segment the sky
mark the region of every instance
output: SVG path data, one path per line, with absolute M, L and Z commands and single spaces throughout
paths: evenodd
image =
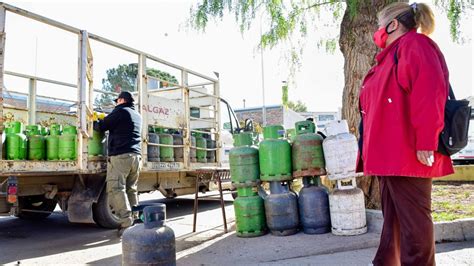
M 232 15 L 225 16 L 222 22 L 210 23 L 204 34 L 188 28 L 186 22 L 189 17 L 191 5 L 197 1 L 185 0 L 163 1 L 89 1 L 38 1 L 6 1 L 7 3 L 124 44 L 201 73 L 214 77 L 213 72 L 219 72 L 221 96 L 229 101 L 234 109 L 242 108 L 245 99 L 246 107 L 254 107 L 261 106 L 263 101 L 262 78 L 262 68 L 260 52 L 257 46 L 260 35 L 260 21 L 264 30 L 266 21 L 257 19 L 251 28 L 242 34 Z M 75 84 L 77 73 L 77 37 L 72 34 L 33 22 L 8 12 L 6 26 L 7 36 L 5 66 L 6 70 L 48 78 Z M 327 53 L 324 49 L 317 48 L 316 40 L 319 35 L 339 31 L 338 25 L 333 24 L 316 32 L 309 31 L 302 60 L 302 66 L 294 77 L 295 83 L 290 85 L 289 98 L 294 101 L 301 100 L 308 106 L 309 111 L 336 111 L 342 106 L 342 91 L 344 82 L 343 69 L 344 60 L 338 46 L 334 54 Z M 438 43 L 446 58 L 451 75 L 451 83 L 459 99 L 473 95 L 473 60 L 472 37 L 473 30 L 472 11 L 462 23 L 461 28 L 465 42 L 461 44 L 453 43 L 450 39 L 447 16 L 436 9 L 437 27 L 432 37 Z M 286 45 L 279 45 L 271 50 L 264 50 L 263 57 L 265 102 L 266 106 L 281 104 L 281 89 L 282 81 L 288 80 L 289 70 L 288 63 L 284 57 Z M 117 49 L 111 49 L 95 42 L 91 42 L 94 59 L 94 87 L 99 89 L 106 70 L 122 63 L 137 62 L 136 56 Z M 76 96 L 63 86 L 53 86 L 39 83 L 37 92 L 55 96 L 61 95 Z M 9 77 L 5 82 L 8 89 L 26 91 L 28 85 L 27 81 Z M 332 20 L 328 14 L 322 14 L 320 23 L 331 24 Z M 170 70 L 171 74 L 181 76 L 177 73 Z

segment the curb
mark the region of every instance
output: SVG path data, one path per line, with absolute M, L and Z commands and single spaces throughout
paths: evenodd
M 435 222 L 434 225 L 435 241 L 438 243 L 448 241 L 465 241 L 474 240 L 474 218 L 466 218 L 452 221 L 442 222 Z M 367 220 L 368 228 L 374 232 L 381 233 L 383 225 L 383 216 L 381 211 L 377 210 L 366 209 Z

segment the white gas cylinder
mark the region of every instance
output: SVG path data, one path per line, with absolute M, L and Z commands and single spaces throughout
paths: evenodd
M 356 172 L 356 168 L 358 152 L 358 143 L 356 137 L 349 133 L 347 120 L 331 121 L 326 127 L 327 137 L 323 142 L 323 148 L 326 165 L 327 175 L 330 180 L 346 179 L 357 176 Z
M 335 190 L 329 194 L 330 217 L 332 228 L 332 232 L 334 235 L 347 236 L 365 234 L 367 231 L 366 215 L 364 197 L 362 190 L 356 187 L 355 177 L 351 179 L 341 180 L 337 180 L 337 185 Z

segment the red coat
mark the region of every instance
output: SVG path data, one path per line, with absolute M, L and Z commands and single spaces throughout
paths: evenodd
M 363 82 L 359 98 L 363 122 L 363 140 L 362 157 L 359 161 L 359 169 L 363 168 L 364 175 L 388 176 L 435 177 L 445 176 L 454 172 L 450 157 L 434 152 L 435 161 L 432 167 L 426 166 L 419 162 L 416 155 L 416 150 L 429 150 L 436 151 L 438 146 L 438 137 L 444 125 L 444 109 L 448 93 L 448 86 L 449 74 L 444 57 L 436 44 L 428 37 L 413 30 L 400 37 L 383 50 L 376 56 L 377 64 L 368 73 Z M 397 51 L 398 66 L 395 62 L 394 55 Z

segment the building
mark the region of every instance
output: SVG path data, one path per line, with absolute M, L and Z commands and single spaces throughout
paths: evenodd
M 294 128 L 296 122 L 301 121 L 306 119 L 296 112 L 290 109 L 285 108 L 281 105 L 273 105 L 271 106 L 266 106 L 266 125 L 283 125 L 287 129 Z M 248 108 L 238 109 L 234 110 L 239 120 L 242 121 L 246 119 L 251 119 L 263 126 L 263 120 L 262 107 L 254 107 L 252 108 Z

